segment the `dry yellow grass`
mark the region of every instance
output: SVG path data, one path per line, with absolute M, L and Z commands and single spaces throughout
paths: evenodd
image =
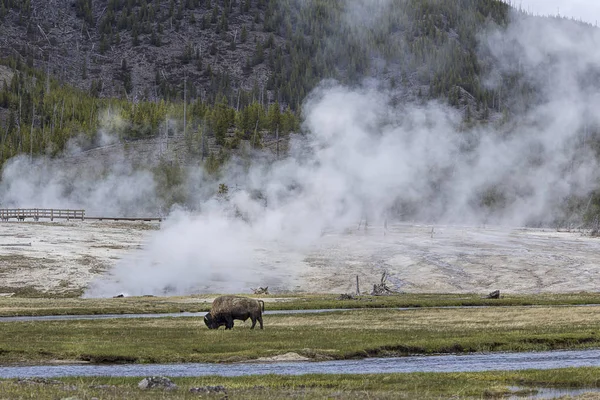
M 0 323 L 0 348 L 9 350 L 0 354 L 0 362 L 30 361 L 35 362 L 66 359 L 85 360 L 122 360 L 130 362 L 240 361 L 262 357 L 269 357 L 291 352 L 314 359 L 462 352 L 495 351 L 523 351 L 599 347 L 600 340 L 600 306 L 584 307 L 503 307 L 471 309 L 424 309 L 397 310 L 383 309 L 359 310 L 312 314 L 264 315 L 265 330 L 250 330 L 249 325 L 237 321 L 232 331 L 206 329 L 201 317 L 80 320 Z
M 271 326 L 297 326 L 304 325 L 317 326 L 323 329 L 351 329 L 355 328 L 376 330 L 383 329 L 396 329 L 400 327 L 407 329 L 424 329 L 431 330 L 437 328 L 445 330 L 471 330 L 518 329 L 536 328 L 544 326 L 563 327 L 574 327 L 597 326 L 600 322 L 600 306 L 574 307 L 504 307 L 461 309 L 422 309 L 400 310 L 355 310 L 350 313 L 342 312 L 332 314 L 320 314 L 304 315 L 300 318 L 292 315 L 281 316 L 269 322 Z

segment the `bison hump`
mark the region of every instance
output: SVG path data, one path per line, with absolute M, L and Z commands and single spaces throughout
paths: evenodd
M 257 300 L 239 296 L 221 296 L 214 300 L 211 311 L 212 315 L 229 314 L 235 314 L 254 313 L 261 310 L 260 304 Z

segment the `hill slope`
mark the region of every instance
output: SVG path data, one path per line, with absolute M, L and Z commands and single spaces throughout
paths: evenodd
M 312 143 L 314 151 L 320 145 L 336 147 L 351 173 L 368 183 L 358 165 L 375 169 L 371 177 L 399 174 L 393 185 L 410 177 L 421 192 L 406 200 L 402 189 L 396 207 L 400 214 L 413 214 L 424 198 L 444 209 L 467 180 L 469 194 L 460 202 L 495 212 L 535 193 L 547 193 L 543 186 L 564 190 L 543 197 L 559 203 L 576 193 L 576 204 L 565 204 L 570 211 L 586 209 L 593 175 L 598 147 L 598 125 L 592 114 L 598 63 L 589 57 L 590 27 L 562 23 L 547 24 L 548 20 L 509 15 L 509 6 L 500 0 L 398 0 L 376 1 L 327 0 L 167 0 L 76 0 L 72 2 L 0 0 L 0 52 L 4 83 L 0 83 L 0 160 L 6 160 L 19 154 L 50 155 L 102 147 L 82 154 L 76 159 L 100 157 L 110 166 L 110 153 L 118 153 L 135 165 L 146 153 L 149 160 L 201 165 L 213 176 L 233 152 L 246 151 L 246 164 L 256 153 L 245 150 L 273 146 L 278 137 L 285 144 L 291 132 L 299 132 L 300 119 L 311 122 L 304 104 L 323 104 L 310 95 L 318 84 L 332 77 L 351 90 L 340 90 L 331 110 L 322 116 L 341 115 L 335 121 L 313 118 L 312 134 L 330 121 L 335 129 L 348 131 L 346 123 L 363 127 L 364 142 L 390 150 L 365 159 L 360 142 L 352 149 L 360 162 L 352 163 L 342 138 L 335 143 L 322 128 L 324 143 Z M 568 54 L 551 40 L 540 43 L 539 36 L 562 33 L 575 50 Z M 168 169 L 163 175 L 168 187 L 182 185 Z M 416 148 L 423 156 L 412 160 L 414 140 L 432 142 Z M 169 140 L 177 154 L 157 149 Z M 377 125 L 371 127 L 361 113 L 370 112 Z M 394 161 L 388 166 L 377 164 L 377 155 Z M 377 89 L 374 98 L 353 93 Z M 125 146 L 104 147 L 109 143 L 128 142 Z M 483 174 L 473 181 L 473 167 Z M 515 175 L 527 175 L 525 182 L 513 179 Z M 390 123 L 397 130 L 378 129 Z M 461 109 L 458 114 L 439 104 Z M 296 181 L 285 187 L 294 191 Z M 391 142 L 380 146 L 381 137 Z M 465 177 L 456 174 L 460 165 Z M 359 101 L 351 106 L 349 96 Z
M 187 76 L 188 98 L 214 102 L 222 94 L 227 96 L 232 104 L 257 99 L 264 103 L 275 101 L 296 108 L 312 88 L 322 79 L 332 77 L 348 82 L 356 82 L 368 76 L 384 78 L 392 88 L 399 88 L 401 93 L 425 96 L 452 96 L 453 103 L 458 103 L 461 92 L 454 89 L 458 85 L 480 102 L 497 109 L 493 94 L 483 89 L 478 80 L 482 68 L 476 56 L 476 36 L 485 23 L 494 22 L 503 26 L 508 20 L 508 5 L 498 0 L 463 0 L 451 3 L 437 0 L 391 0 L 386 2 L 266 0 L 74 0 L 69 2 L 37 0 L 30 1 L 0 0 L 0 56 L 20 58 L 30 66 L 49 72 L 59 80 L 101 96 L 126 96 L 130 99 L 147 100 L 183 98 L 183 83 Z

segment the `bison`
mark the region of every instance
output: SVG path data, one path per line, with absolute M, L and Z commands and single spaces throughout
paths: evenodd
M 226 329 L 232 329 L 234 324 L 233 319 L 246 321 L 249 317 L 252 321 L 251 329 L 254 329 L 257 320 L 260 325 L 260 329 L 263 329 L 262 313 L 264 310 L 264 301 L 238 296 L 222 296 L 215 299 L 212 304 L 211 311 L 204 316 L 204 321 L 209 329 L 217 329 L 224 324 Z

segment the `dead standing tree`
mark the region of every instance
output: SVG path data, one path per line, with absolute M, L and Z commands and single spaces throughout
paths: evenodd
M 262 294 L 269 295 L 268 286 L 265 287 L 251 288 L 254 294 Z
M 374 284 L 372 293 L 370 294 L 376 296 L 384 295 L 388 295 L 398 293 L 387 286 L 387 282 L 388 274 L 386 270 L 382 274 L 380 283 L 378 284 Z

